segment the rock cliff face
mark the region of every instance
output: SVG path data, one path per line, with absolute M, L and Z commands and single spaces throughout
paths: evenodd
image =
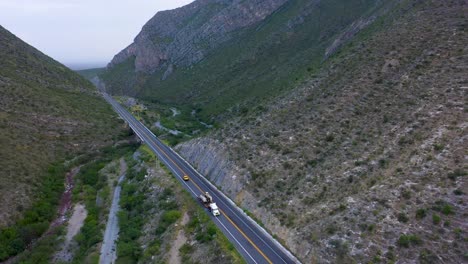
M 135 70 L 143 72 L 152 72 L 162 65 L 169 65 L 188 66 L 200 61 L 213 49 L 231 38 L 230 33 L 253 24 L 262 20 L 284 4 L 288 0 L 257 0 L 251 1 L 229 0 L 198 0 L 186 6 L 173 10 L 157 13 L 143 28 L 140 34 L 135 38 L 134 43 L 115 56 L 108 66 L 110 68 L 125 61 L 131 57 L 135 57 Z
M 231 159 L 228 158 L 225 146 L 218 141 L 207 138 L 202 138 L 177 145 L 176 150 L 182 154 L 184 158 L 197 168 L 200 173 L 207 176 L 210 181 L 222 189 L 225 193 L 231 197 L 235 197 L 240 192 L 246 183 L 247 179 L 245 174 L 238 174 L 239 170 Z
M 466 67 L 468 34 L 465 29 L 467 6 L 465 2 L 409 1 L 401 7 L 402 13 L 394 12 L 365 32 L 350 31 L 354 44 L 339 44 L 346 36 L 339 33 L 330 49 L 339 49 L 315 76 L 292 92 L 275 100 L 264 110 L 230 120 L 222 129 L 205 137 L 181 144 L 177 150 L 228 194 L 231 198 L 259 219 L 271 233 L 275 234 L 305 263 L 367 263 L 372 262 L 395 263 L 463 263 L 466 259 L 467 247 L 466 243 L 468 191 L 466 158 L 467 130 L 465 99 L 468 80 L 465 71 Z
M 107 91 L 112 94 L 128 95 L 144 100 L 184 107 L 191 104 L 203 121 L 221 120 L 244 109 L 256 107 L 260 101 L 267 101 L 293 87 L 295 83 L 312 73 L 319 65 L 344 44 L 351 40 L 359 32 L 365 29 L 400 1 L 362 0 L 252 0 L 248 1 L 234 0 L 198 0 L 186 6 L 174 10 L 159 12 L 145 25 L 132 44 L 115 56 L 101 77 L 105 82 Z

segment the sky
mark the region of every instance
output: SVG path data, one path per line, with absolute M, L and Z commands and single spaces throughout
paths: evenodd
M 140 31 L 143 25 L 159 11 L 173 9 L 188 4 L 194 0 L 0 0 L 0 24 L 15 35 L 49 56 L 73 69 L 81 69 L 105 66 L 117 53 L 132 43 L 134 38 Z

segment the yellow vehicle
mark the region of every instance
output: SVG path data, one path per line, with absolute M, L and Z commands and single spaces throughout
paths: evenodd
M 189 176 L 188 175 L 184 175 L 183 178 L 184 181 L 188 181 L 189 180 Z

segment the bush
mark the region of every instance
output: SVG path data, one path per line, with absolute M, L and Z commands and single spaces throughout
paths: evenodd
M 467 172 L 462 170 L 463 169 L 456 169 L 456 170 L 448 174 L 448 178 L 455 181 L 458 177 L 466 176 L 468 174 Z
M 410 245 L 418 245 L 422 244 L 422 240 L 418 237 L 417 236 L 412 234 L 407 234 L 409 235 L 401 235 L 397 242 L 397 245 L 401 247 L 409 248 Z
M 411 197 L 411 191 L 408 189 L 406 189 L 401 192 L 401 196 L 406 199 L 410 199 Z
M 211 236 L 212 236 L 216 235 L 217 231 L 217 230 L 216 226 L 212 223 L 210 222 L 208 225 L 207 230 L 207 234 Z
M 11 227 L 0 229 L 0 262 L 23 251 L 30 242 L 38 238 L 47 230 L 49 223 L 55 216 L 59 198 L 64 188 L 63 180 L 65 175 L 66 169 L 62 164 L 57 163 L 49 166 L 41 186 L 39 199 L 34 203 L 32 207 L 24 212 L 24 217 Z
M 181 213 L 178 211 L 174 210 L 170 210 L 163 213 L 162 217 L 161 222 L 167 225 L 173 224 L 174 223 L 181 217 Z
M 99 172 L 105 165 L 105 163 L 101 162 L 95 162 L 90 164 L 89 164 L 82 167 L 80 171 L 79 177 L 85 185 L 95 186 L 98 182 L 99 178 Z
M 192 253 L 194 250 L 193 246 L 189 244 L 186 243 L 180 247 L 179 252 L 184 255 Z
M 421 208 L 417 210 L 416 213 L 416 219 L 423 219 L 426 215 L 426 209 L 422 208 Z
M 409 222 L 408 221 L 409 219 L 406 214 L 402 212 L 403 213 L 399 213 L 397 218 L 399 219 L 397 220 L 403 223 Z
M 433 207 L 433 209 L 444 214 L 445 215 L 454 214 L 454 208 L 448 203 L 442 200 L 438 200 Z
M 439 215 L 435 214 L 433 214 L 432 217 L 433 223 L 437 225 L 438 224 L 441 222 L 441 217 Z
M 119 220 L 119 229 L 120 227 L 119 239 L 117 243 L 118 255 L 118 263 L 135 263 L 140 259 L 142 252 L 138 239 L 141 235 L 141 231 L 145 221 L 144 218 L 144 207 L 145 195 L 139 191 L 139 184 L 131 182 L 127 178 L 122 185 L 120 205 L 122 209 L 118 214 Z M 132 178 L 137 179 L 146 173 L 144 170 L 137 172 L 132 168 L 128 171 L 132 174 Z
M 424 264 L 427 263 L 437 263 L 439 260 L 439 258 L 433 253 L 429 250 L 428 249 L 424 249 L 420 252 L 419 259 L 420 263 Z
M 188 263 L 190 259 L 190 253 L 191 255 L 194 251 L 194 247 L 191 245 L 186 243 L 180 247 L 179 251 L 182 258 L 182 262 L 184 263 Z
M 325 137 L 325 141 L 328 142 L 332 142 L 334 140 L 334 136 L 331 134 L 329 134 Z
M 433 146 L 435 151 L 439 151 L 443 150 L 444 146 L 441 144 L 434 144 Z
M 442 210 L 441 210 L 443 214 L 447 215 L 455 213 L 454 212 L 454 211 L 453 207 L 448 204 L 445 204 L 442 208 Z
M 123 242 L 118 241 L 121 242 L 117 244 L 117 252 L 119 257 L 127 256 L 131 256 L 135 254 L 133 253 L 136 252 L 139 250 L 138 246 L 133 243 Z

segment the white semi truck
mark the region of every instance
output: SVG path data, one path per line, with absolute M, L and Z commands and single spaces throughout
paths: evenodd
M 207 192 L 203 193 L 205 194 L 202 193 L 198 198 L 203 205 L 207 208 L 208 208 L 211 213 L 215 216 L 219 216 L 220 214 L 219 209 L 216 204 L 216 203 L 213 202 L 213 199 L 211 195 Z

